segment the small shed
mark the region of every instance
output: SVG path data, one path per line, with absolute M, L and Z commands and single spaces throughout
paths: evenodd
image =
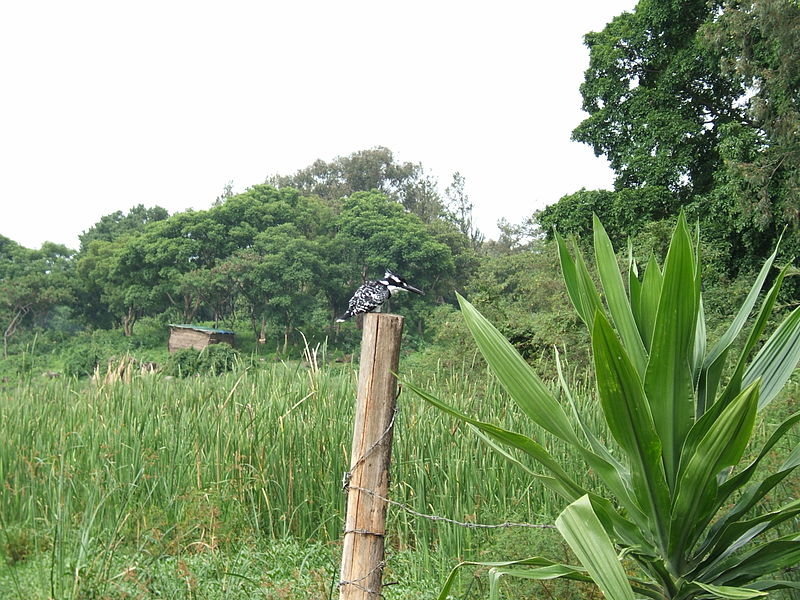
M 212 344 L 225 343 L 234 346 L 235 333 L 232 331 L 188 324 L 169 324 L 170 332 L 168 343 L 168 351 L 172 353 L 180 349 L 189 347 L 201 350 Z

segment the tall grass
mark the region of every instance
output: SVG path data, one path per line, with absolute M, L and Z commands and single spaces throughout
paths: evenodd
M 28 555 L 48 552 L 51 596 L 77 598 L 80 587 L 112 577 L 109 568 L 119 550 L 144 552 L 155 560 L 161 556 L 206 550 L 258 539 L 291 537 L 323 543 L 340 539 L 345 501 L 341 479 L 349 463 L 356 379 L 354 368 L 337 366 L 309 369 L 296 365 L 276 364 L 217 377 L 170 379 L 157 376 L 136 376 L 128 383 L 97 384 L 69 379 L 23 383 L 0 396 L 0 475 L 4 488 L 0 497 L 1 541 L 8 562 L 24 560 Z M 420 513 L 434 514 L 464 522 L 495 522 L 514 519 L 551 522 L 557 511 L 556 500 L 482 445 L 477 437 L 460 429 L 453 421 L 409 395 L 400 394 L 394 439 L 391 497 Z M 453 561 L 492 547 L 491 533 L 420 518 L 394 507 L 389 513 L 390 548 L 395 551 L 413 548 L 422 568 L 444 571 Z M 495 384 L 466 364 L 459 368 L 408 378 L 457 400 L 468 411 L 507 426 L 518 425 L 519 416 Z M 575 477 L 584 477 L 585 466 L 575 464 Z

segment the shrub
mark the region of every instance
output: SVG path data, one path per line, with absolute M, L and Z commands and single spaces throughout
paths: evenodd
M 85 343 L 73 344 L 67 347 L 63 354 L 64 359 L 64 371 L 66 375 L 71 376 L 80 377 L 90 375 L 94 372 L 101 359 L 98 347 L 90 342 L 83 342 Z
M 233 370 L 239 364 L 239 352 L 228 344 L 221 343 L 210 345 L 201 351 L 191 348 L 183 348 L 169 355 L 163 370 L 165 375 L 184 377 L 192 376 L 198 374 L 219 374 Z
M 198 372 L 198 362 L 199 352 L 193 348 L 182 348 L 171 354 L 170 354 L 163 367 L 163 374 L 175 377 L 186 377 L 194 375 Z
M 233 370 L 239 362 L 239 353 L 236 349 L 229 345 L 224 343 L 213 344 L 205 348 L 199 355 L 199 366 L 202 371 L 214 374 L 219 374 Z

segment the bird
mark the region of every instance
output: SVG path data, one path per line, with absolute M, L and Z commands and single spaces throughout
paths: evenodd
M 387 269 L 383 278 L 376 281 L 369 281 L 360 286 L 349 301 L 348 308 L 344 314 L 336 319 L 336 322 L 342 322 L 356 315 L 375 311 L 380 309 L 381 305 L 397 291 L 407 291 L 423 295 L 423 291 L 409 284 L 406 280 Z

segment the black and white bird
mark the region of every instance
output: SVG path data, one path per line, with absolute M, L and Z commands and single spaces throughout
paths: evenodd
M 380 309 L 381 305 L 397 291 L 408 291 L 422 295 L 423 291 L 411 285 L 401 277 L 387 270 L 383 279 L 367 282 L 358 288 L 349 302 L 348 309 L 343 315 L 336 319 L 337 322 L 342 322 L 356 315 L 375 311 Z

